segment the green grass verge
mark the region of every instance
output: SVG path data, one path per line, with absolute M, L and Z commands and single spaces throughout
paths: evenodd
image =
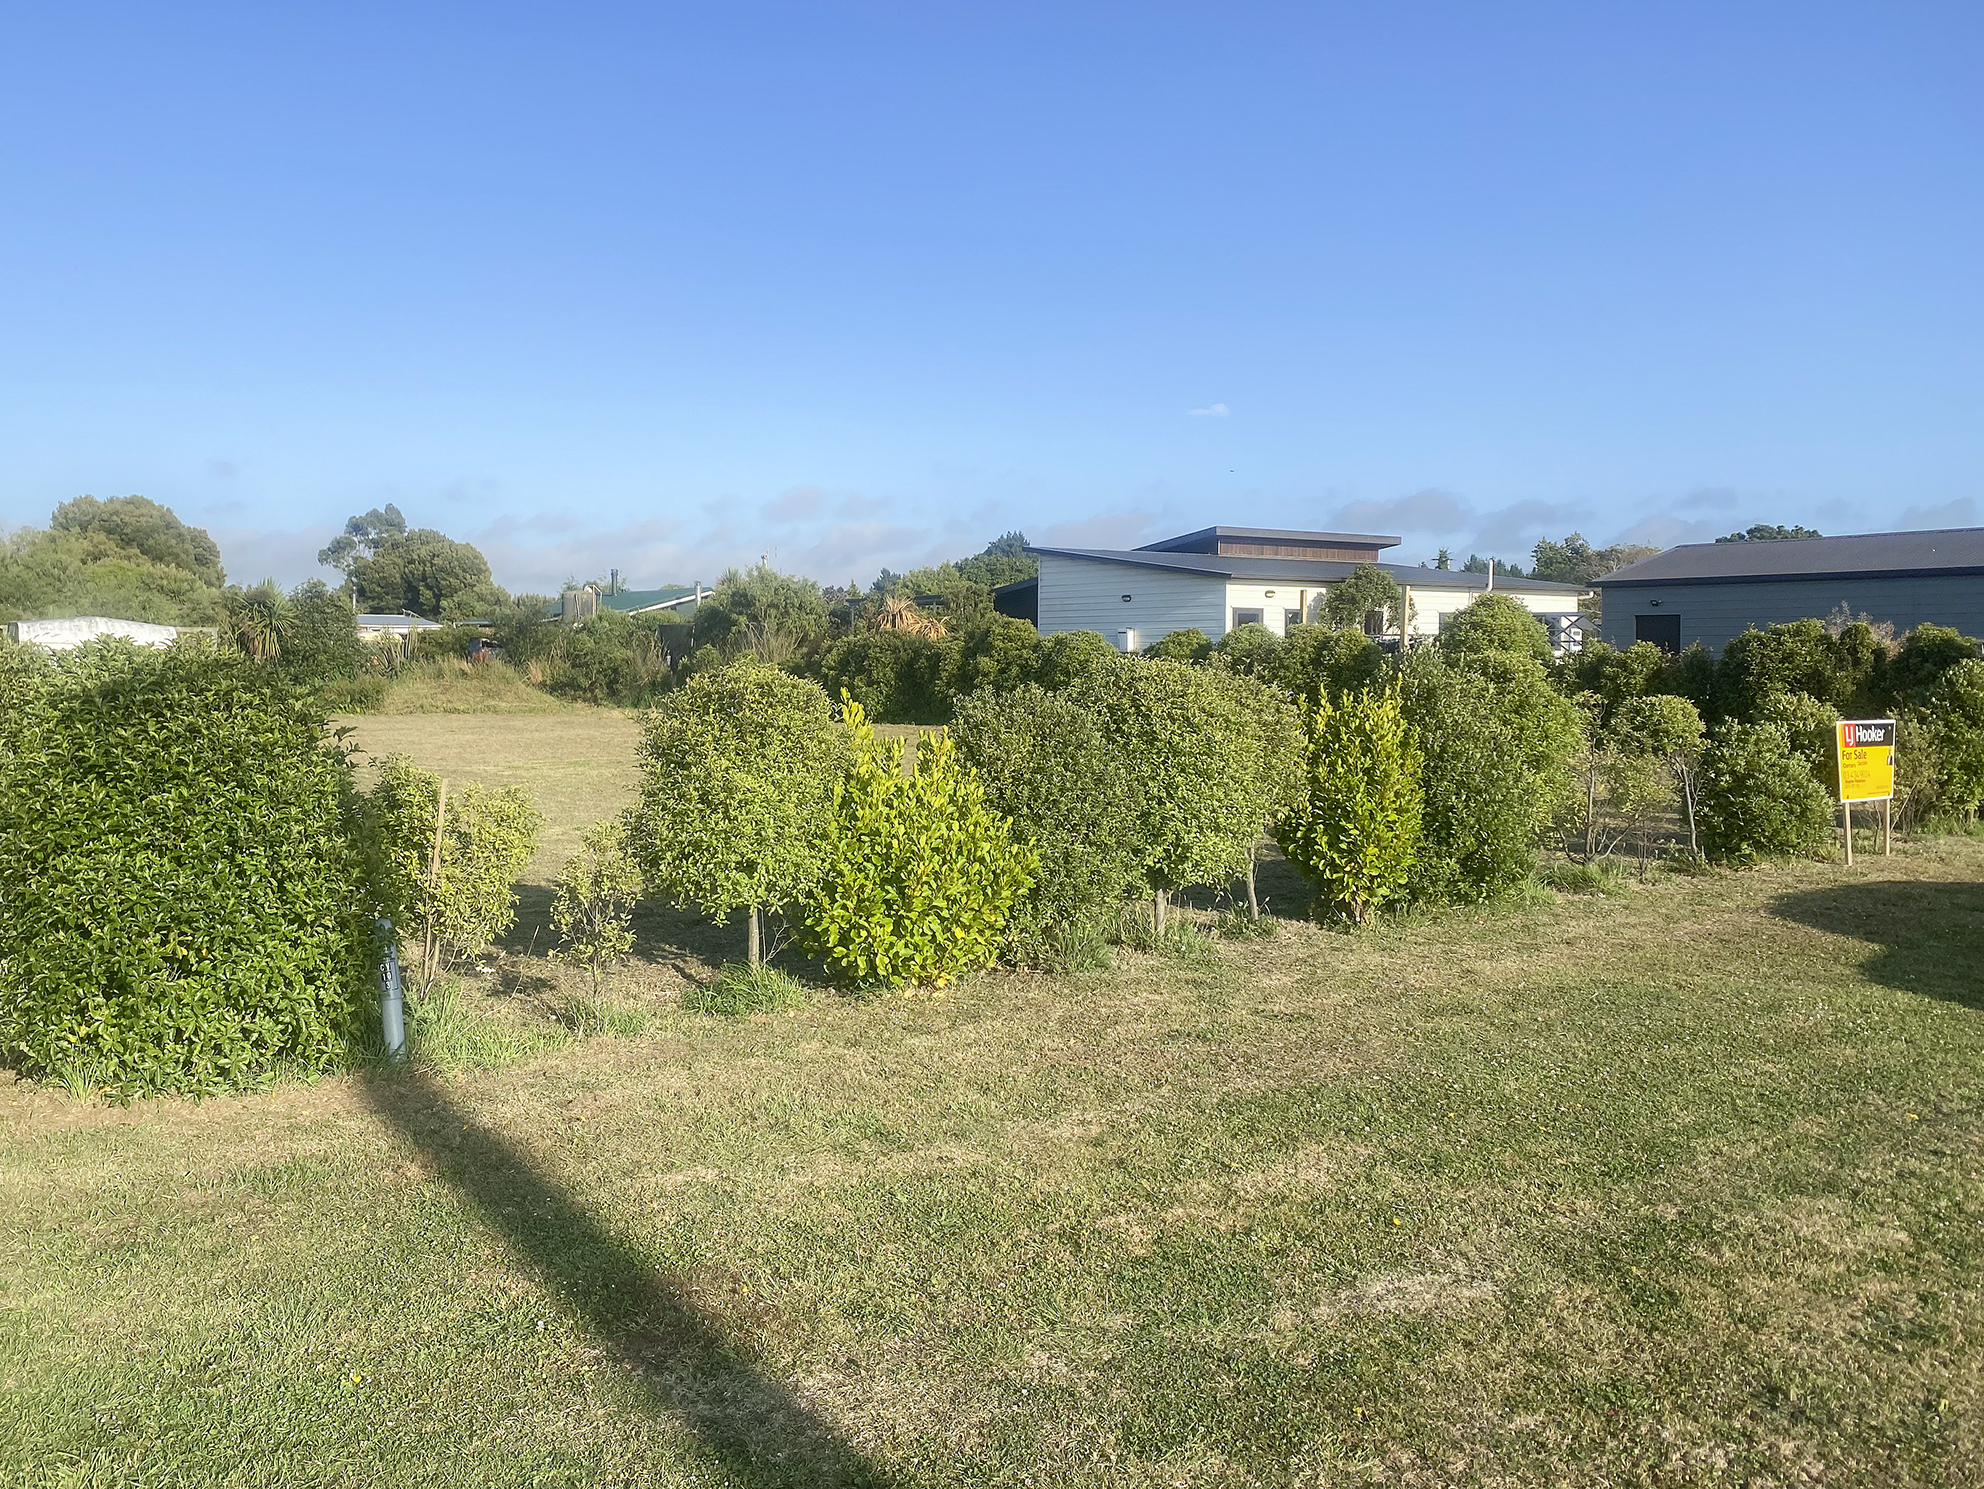
M 86 1107 L 53 1090 L 0 1093 L 0 1482 L 52 1485 L 1580 1484 L 1984 1484 L 1984 885 L 1984 842 L 1910 846 L 1893 861 L 1656 879 L 1607 897 L 1540 894 L 1513 906 L 1390 922 L 1356 934 L 1298 923 L 1191 958 L 1128 955 L 1110 972 L 977 978 L 939 996 L 821 999 L 770 1017 L 722 1021 L 658 1002 L 644 1037 L 577 1039 L 492 1069 L 346 1076 L 243 1100 Z

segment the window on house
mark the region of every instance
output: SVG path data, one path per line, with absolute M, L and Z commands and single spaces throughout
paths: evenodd
M 1363 629 L 1366 635 L 1372 637 L 1384 636 L 1386 629 L 1386 617 L 1383 609 L 1373 609 L 1366 612 L 1363 621 Z
M 1302 611 L 1297 608 L 1289 608 L 1284 611 L 1284 632 L 1293 629 L 1302 623 Z
M 1231 611 L 1233 628 L 1251 624 L 1256 625 L 1264 625 L 1265 609 L 1257 608 L 1235 608 Z
M 1652 642 L 1670 654 L 1678 655 L 1681 650 L 1681 616 L 1677 614 L 1641 614 L 1635 616 L 1635 642 Z

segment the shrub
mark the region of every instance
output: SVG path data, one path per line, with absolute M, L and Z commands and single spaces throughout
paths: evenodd
M 1984 800 L 1984 660 L 1969 658 L 1955 663 L 1928 689 L 1922 705 L 1903 713 L 1897 745 L 1897 762 L 1905 816 L 1914 824 L 1931 818 L 1972 818 Z
M 562 869 L 554 887 L 551 918 L 561 942 L 553 958 L 587 968 L 596 998 L 603 992 L 607 973 L 622 960 L 633 945 L 632 910 L 642 890 L 640 871 L 627 850 L 624 822 L 599 821 L 585 834 L 580 851 Z
M 1141 875 L 1139 825 L 1125 771 L 1094 712 L 1075 696 L 1049 693 L 1036 686 L 1002 694 L 985 694 L 960 700 L 950 735 L 983 784 L 989 810 L 1010 820 L 1014 839 L 1038 853 L 1036 882 L 1014 906 L 1011 919 L 1011 954 L 1021 963 L 1059 968 L 1096 961 L 1096 950 L 1115 929 L 1118 903 Z
M 1836 707 L 1849 701 L 1856 690 L 1855 681 L 1842 675 L 1836 642 L 1820 620 L 1809 619 L 1762 629 L 1752 628 L 1729 640 L 1715 669 L 1715 708 L 1719 717 L 1758 722 L 1763 705 L 1776 694 L 1797 691 Z
M 820 659 L 820 676 L 831 695 L 845 694 L 880 721 L 904 724 L 944 723 L 949 717 L 952 685 L 961 654 L 960 644 L 951 638 L 924 636 L 906 630 L 880 629 L 859 632 L 833 643 Z
M 844 698 L 843 705 L 853 742 L 853 764 L 838 788 L 828 828 L 825 872 L 805 916 L 805 944 L 839 975 L 860 985 L 914 982 L 942 985 L 963 972 L 992 964 L 1002 945 L 1012 904 L 1031 886 L 1038 863 L 1036 851 L 1014 842 L 1008 822 L 987 808 L 983 786 L 946 735 L 920 742 L 914 775 L 903 775 L 901 741 L 878 741 L 859 704 Z
M 1138 826 L 1141 865 L 1152 896 L 1156 929 L 1161 932 L 1168 891 L 1190 885 L 1230 882 L 1247 872 L 1255 844 L 1289 805 L 1290 762 L 1299 761 L 1301 734 L 1291 705 L 1267 685 L 1218 669 L 1141 658 L 1098 676 L 1081 691 L 1082 702 L 1096 711 L 1128 783 Z
M 1151 658 L 1191 663 L 1203 662 L 1213 651 L 1213 643 L 1203 630 L 1195 628 L 1170 631 L 1157 642 L 1145 649 L 1143 655 Z
M 1038 682 L 1049 691 L 1063 691 L 1080 686 L 1122 664 L 1122 657 L 1099 632 L 1088 631 L 1058 633 L 1045 639 L 1042 652 Z
M 1804 692 L 1778 691 L 1767 695 L 1758 702 L 1754 722 L 1779 724 L 1784 729 L 1793 749 L 1805 763 L 1814 779 L 1836 796 L 1837 776 L 1836 726 L 1840 714 L 1830 705 Z
M 1420 837 L 1423 800 L 1420 783 L 1421 758 L 1411 738 L 1397 692 L 1366 692 L 1349 695 L 1339 704 L 1322 697 L 1310 710 L 1307 718 L 1306 799 L 1275 835 L 1285 855 L 1318 887 L 1322 904 L 1360 924 L 1406 892 Z
M 515 882 L 533 857 L 542 818 L 520 787 L 493 789 L 470 781 L 449 789 L 443 814 L 440 777 L 415 765 L 409 757 L 391 754 L 383 761 L 366 809 L 378 909 L 393 922 L 406 945 L 419 944 L 422 987 L 429 990 L 445 970 L 486 951 L 513 923 L 516 903 Z M 441 817 L 438 871 L 434 859 L 437 818 Z
M 1701 812 L 1703 847 L 1710 858 L 1726 862 L 1749 862 L 1764 858 L 1815 853 L 1831 832 L 1832 810 L 1828 795 L 1793 747 L 1784 726 L 1774 723 L 1752 724 L 1727 719 L 1713 731 L 1703 759 Z
M 326 744 L 324 715 L 266 666 L 198 644 L 154 652 L 101 642 L 56 661 L 26 656 L 0 666 L 0 1045 L 37 1077 L 69 1066 L 94 1069 L 98 1083 L 125 1094 L 255 1087 L 286 1067 L 320 1069 L 344 1057 L 372 994 L 375 955 L 345 755 Z
M 1952 628 L 1924 623 L 1902 638 L 1885 670 L 1885 692 L 1889 706 L 1903 707 L 1923 701 L 1944 675 L 1964 661 L 1979 658 L 1979 643 Z
M 1548 664 L 1552 656 L 1547 628 L 1520 601 L 1506 594 L 1487 591 L 1448 618 L 1437 643 L 1446 652 L 1459 655 L 1498 652 L 1528 657 L 1540 664 Z
M 953 694 L 960 695 L 994 691 L 1006 693 L 1036 681 L 1045 649 L 1041 638 L 1032 623 L 1012 617 L 997 616 L 966 634 L 952 686 Z
M 1299 702 L 1308 706 L 1325 697 L 1335 700 L 1347 694 L 1376 685 L 1384 669 L 1384 654 L 1374 641 L 1359 630 L 1333 630 L 1323 626 L 1302 625 L 1288 632 L 1271 677 Z
M 363 676 L 349 679 L 336 679 L 323 683 L 317 690 L 318 702 L 328 713 L 363 714 L 377 711 L 383 703 L 387 692 L 387 680 L 382 676 Z
M 1227 669 L 1244 676 L 1264 680 L 1275 675 L 1284 643 L 1281 638 L 1262 624 L 1252 622 L 1230 629 L 1210 650 L 1210 656 Z
M 667 673 L 665 653 L 654 625 L 641 618 L 604 608 L 578 624 L 558 628 L 550 650 L 549 689 L 556 695 L 596 705 L 617 703 L 635 707 L 652 699 Z
M 1534 846 L 1545 829 L 1576 800 L 1576 765 L 1587 735 L 1579 710 L 1550 687 L 1542 669 L 1532 658 L 1501 652 L 1453 655 L 1437 648 L 1409 654 L 1401 668 L 1402 702 L 1423 757 L 1422 788 L 1425 802 L 1420 850 L 1413 869 L 1412 894 L 1417 899 L 1475 902 L 1501 895 L 1527 881 L 1534 867 Z
M 752 659 L 694 675 L 683 687 L 665 695 L 646 719 L 640 749 L 641 797 L 628 820 L 628 842 L 650 888 L 723 924 L 735 910 L 747 912 L 747 964 L 761 962 L 761 911 L 798 903 L 814 889 L 824 869 L 822 827 L 848 757 L 848 739 L 819 686 Z

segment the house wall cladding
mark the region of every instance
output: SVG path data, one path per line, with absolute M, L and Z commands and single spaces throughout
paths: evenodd
M 1171 631 L 1198 628 L 1214 639 L 1224 633 L 1226 582 L 1220 577 L 1172 572 L 1126 564 L 1076 560 L 1045 554 L 1040 556 L 1038 629 L 1043 635 L 1093 629 L 1120 647 L 1124 629 L 1135 629 L 1139 648 L 1152 644 Z
M 1714 653 L 1745 630 L 1810 618 L 1827 619 L 1843 602 L 1855 616 L 1892 624 L 1898 634 L 1925 622 L 1954 627 L 1968 635 L 1984 635 L 1984 575 L 1936 575 L 1740 582 L 1718 581 L 1604 588 L 1602 639 L 1621 649 L 1634 644 L 1637 616 L 1680 616 L 1680 646 L 1698 643 Z

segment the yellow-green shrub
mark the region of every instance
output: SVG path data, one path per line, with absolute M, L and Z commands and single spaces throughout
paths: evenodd
M 921 742 L 914 776 L 903 775 L 901 742 L 877 740 L 858 705 L 842 695 L 855 763 L 838 787 L 824 845 L 825 872 L 806 913 L 805 942 L 836 974 L 857 984 L 946 983 L 963 972 L 991 964 L 998 954 L 1013 904 L 1033 883 L 1038 857 L 1014 841 L 1007 821 L 989 811 L 982 785 L 946 736 Z

